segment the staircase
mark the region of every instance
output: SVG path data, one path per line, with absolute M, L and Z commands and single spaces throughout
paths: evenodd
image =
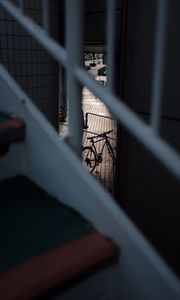
M 3 246 L 0 251 L 2 260 L 0 266 L 0 291 L 1 299 L 32 299 L 42 293 L 43 294 L 54 287 L 62 285 L 75 278 L 86 271 L 116 256 L 117 252 L 114 243 L 95 231 L 92 225 L 81 217 L 75 212 L 59 203 L 55 198 L 46 193 L 25 176 L 18 176 L 1 181 L 0 185 L 1 197 L 1 243 Z
M 180 295 L 179 281 L 115 202 L 83 167 L 78 157 L 80 148 L 81 128 L 73 129 L 73 123 L 77 116 L 70 121 L 70 131 L 69 144 L 60 138 L 56 132 L 4 68 L 0 65 L 0 109 L 1 113 L 0 138 L 0 186 L 1 204 L 0 215 L 2 243 L 0 273 L 0 298 L 4 300 L 31 299 L 42 295 L 53 288 L 59 288 L 70 282 L 62 291 L 58 291 L 59 299 L 99 299 L 161 299 L 179 299 Z M 66 65 L 67 59 L 66 54 L 62 48 L 54 41 L 37 25 L 12 4 L 8 1 L 1 0 L 0 3 L 60 62 Z M 78 68 L 72 71 L 67 64 L 72 88 L 70 95 L 76 98 L 79 88 L 76 81 L 86 81 L 88 88 L 95 91 L 100 98 L 104 96 L 106 102 L 109 97 L 114 98 L 109 91 L 105 92 L 85 74 Z M 155 142 L 157 137 L 153 137 L 151 141 L 144 141 L 148 145 L 152 144 L 152 148 L 157 156 Z M 123 108 L 126 114 L 126 110 L 115 102 L 113 110 L 119 112 Z M 143 128 L 138 138 L 142 139 L 143 133 L 147 128 Z M 112 263 L 104 266 L 104 262 L 114 259 Z M 79 275 L 86 274 L 83 281 Z M 170 160 L 167 167 L 173 168 Z M 178 167 L 174 173 L 178 176 Z M 12 118 L 12 111 L 17 117 Z M 103 263 L 103 268 L 96 268 Z M 94 272 L 86 273 L 93 268 Z M 73 5 L 74 1 L 66 1 Z M 163 149 L 165 145 L 159 141 Z M 129 128 L 133 127 L 130 123 Z
M 17 158 L 13 146 L 22 148 L 29 153 L 28 146 L 28 142 L 32 143 L 29 133 L 32 131 L 33 136 L 41 141 L 41 136 L 28 126 L 28 122 L 24 115 L 20 117 L 12 117 L 8 112 L 7 100 L 0 115 L 0 140 L 1 162 L 1 175 L 2 179 L 0 183 L 1 201 L 1 241 L 2 245 L 0 253 L 1 260 L 0 267 L 0 293 L 1 299 L 33 299 L 57 286 L 63 285 L 74 278 L 78 278 L 79 275 L 106 261 L 117 256 L 117 248 L 113 242 L 96 231 L 94 227 L 87 221 L 81 217 L 71 208 L 62 204 L 52 196 L 34 183 L 38 183 L 34 177 L 29 174 L 25 176 L 23 169 L 19 170 L 15 176 L 4 174 L 8 170 L 14 171 L 13 166 Z M 58 197 L 61 202 L 61 187 L 59 191 Z M 12 155 L 13 165 L 7 157 Z M 76 193 L 80 198 L 81 191 Z M 34 144 L 35 148 L 41 147 Z M 49 177 L 47 172 L 44 176 Z M 11 110 L 13 107 L 14 98 L 12 104 Z M 36 169 L 34 175 L 37 176 Z M 30 180 L 32 176 L 34 181 Z M 15 83 L 9 78 L 14 85 Z M 22 105 L 25 105 L 23 100 Z

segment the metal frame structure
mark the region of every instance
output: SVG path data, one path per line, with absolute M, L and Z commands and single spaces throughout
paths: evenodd
M 83 128 L 87 129 L 88 127 L 88 116 L 90 115 L 95 116 L 101 118 L 112 120 L 114 120 L 114 119 L 108 116 L 104 116 L 99 114 L 97 114 L 90 112 L 86 112 L 85 117 L 85 127 Z
M 153 109 L 152 124 L 147 125 L 139 118 L 119 99 L 113 94 L 113 79 L 111 79 L 108 87 L 103 87 L 96 83 L 81 66 L 81 39 L 82 6 L 81 0 L 66 0 L 66 42 L 66 50 L 49 36 L 49 30 L 48 1 L 42 0 L 43 14 L 43 29 L 27 16 L 23 15 L 23 0 L 19 1 L 20 9 L 8 0 L 0 0 L 0 5 L 20 23 L 57 61 L 61 65 L 67 70 L 69 106 L 69 136 L 68 141 L 75 154 L 71 150 L 62 140 L 58 140 L 56 133 L 7 73 L 1 65 L 0 70 L 0 82 L 2 99 L 9 99 L 3 101 L 1 106 L 10 110 L 12 106 L 19 105 L 19 110 L 23 110 L 23 116 L 27 118 L 27 124 L 29 128 L 29 137 L 25 145 L 21 146 L 22 153 L 26 152 L 27 161 L 22 154 L 22 164 L 19 168 L 23 169 L 32 179 L 36 179 L 39 185 L 44 187 L 60 200 L 60 188 L 59 184 L 60 170 L 57 165 L 66 171 L 68 177 L 61 186 L 61 198 L 66 199 L 66 204 L 70 205 L 92 221 L 97 229 L 113 238 L 122 249 L 123 260 L 119 262 L 118 274 L 121 278 L 117 285 L 121 292 L 122 299 L 134 299 L 134 292 L 142 296 L 137 299 L 152 299 L 156 298 L 171 299 L 179 299 L 180 292 L 178 280 L 134 226 L 121 209 L 120 210 L 110 197 L 102 188 L 83 168 L 76 156 L 81 156 L 82 125 L 81 120 L 81 87 L 85 86 L 106 104 L 113 115 L 129 132 L 157 157 L 162 164 L 167 167 L 176 178 L 180 181 L 180 158 L 177 152 L 159 136 L 158 129 L 160 122 L 161 95 L 163 70 L 163 48 L 165 37 L 164 27 L 166 18 L 167 6 L 162 10 L 165 0 L 159 0 L 160 2 L 157 19 L 163 20 L 163 23 L 157 22 L 154 71 L 158 76 L 154 79 L 153 98 Z M 108 0 L 107 32 L 110 45 L 108 62 L 113 65 L 114 48 L 112 44 L 114 39 L 110 40 L 115 33 L 114 18 L 115 1 Z M 42 158 L 42 153 L 35 145 L 41 135 L 44 143 L 48 146 L 48 151 L 43 152 L 43 160 L 51 162 L 44 165 Z M 71 182 L 75 181 L 70 190 L 67 180 Z M 162 61 L 159 62 L 158 56 L 162 56 Z M 26 99 L 26 106 L 21 99 Z M 78 195 L 81 190 L 81 199 Z M 9 162 L 7 158 L 7 165 L 10 166 Z M 49 180 L 52 176 L 55 180 Z
M 81 66 L 81 58 L 80 51 L 81 37 L 82 7 L 81 0 L 75 1 L 70 0 L 66 1 L 67 21 L 66 27 L 67 43 L 67 49 L 65 49 L 52 39 L 50 37 L 48 31 L 48 18 L 46 1 L 42 1 L 44 9 L 44 15 L 43 20 L 47 19 L 43 28 L 36 24 L 28 17 L 22 14 L 22 3 L 20 11 L 15 5 L 5 0 L 0 0 L 1 5 L 42 45 L 43 45 L 50 54 L 62 65 L 67 69 L 68 74 L 68 78 L 69 116 L 69 141 L 75 151 L 81 157 L 81 148 L 80 148 L 82 136 L 81 123 L 81 102 L 80 104 L 81 94 L 80 86 L 86 86 L 105 103 L 113 115 L 125 127 L 147 148 L 180 180 L 180 159 L 179 154 L 158 135 L 157 129 L 160 123 L 159 119 L 161 98 L 160 92 L 162 85 L 163 52 L 163 47 L 165 39 L 165 34 L 164 30 L 166 17 L 167 5 L 161 0 L 160 1 L 157 17 L 157 34 L 155 48 L 154 84 L 153 93 L 152 123 L 149 127 L 139 118 L 124 104 L 122 100 L 117 98 L 112 92 L 113 81 L 111 81 L 111 70 L 109 73 L 110 86 L 106 88 L 99 86 L 87 73 Z M 108 15 L 108 32 L 113 29 L 112 36 L 115 34 L 113 25 L 115 21 L 113 17 L 113 12 L 115 9 L 115 1 L 108 0 L 110 11 Z M 113 56 L 112 37 L 107 40 L 107 47 L 110 52 L 109 54 L 108 65 L 113 67 Z
M 81 87 L 85 86 L 105 103 L 115 118 L 156 157 L 179 181 L 180 179 L 180 156 L 171 146 L 162 139 L 158 133 L 158 129 L 160 125 L 161 97 L 161 93 L 163 81 L 163 64 L 165 36 L 165 29 L 167 6 L 167 0 L 165 5 L 164 0 L 159 0 L 159 4 L 157 16 L 157 33 L 155 45 L 154 62 L 154 80 L 152 100 L 152 120 L 151 125 L 147 125 L 139 118 L 123 103 L 122 99 L 119 99 L 112 93 L 113 81 L 111 77 L 112 73 L 111 69 L 109 70 L 110 82 L 108 87 L 102 87 L 97 84 L 81 66 L 81 59 L 82 13 L 82 0 L 75 1 L 71 0 L 66 0 L 66 33 L 67 47 L 65 49 L 51 38 L 48 31 L 49 17 L 47 11 L 48 6 L 47 1 L 42 1 L 44 26 L 43 28 L 36 24 L 27 16 L 22 13 L 22 1 L 19 9 L 9 1 L 4 0 L 0 0 L 0 4 L 59 62 L 58 63 L 64 66 L 67 72 L 69 107 L 69 143 L 77 154 L 81 157 L 81 142 L 82 138 L 81 121 Z M 114 55 L 113 36 L 115 36 L 115 28 L 114 24 L 115 20 L 113 12 L 115 9 L 115 1 L 108 0 L 107 5 L 109 13 L 107 15 L 107 42 L 109 51 L 108 56 L 109 65 L 113 65 Z

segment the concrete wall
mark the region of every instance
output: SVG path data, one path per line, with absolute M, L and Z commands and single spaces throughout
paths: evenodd
M 179 216 L 180 206 L 180 186 L 174 177 L 170 174 L 138 143 L 124 130 L 119 127 L 120 142 L 118 146 L 120 150 L 120 160 L 118 168 L 117 193 L 120 202 L 135 222 L 175 270 L 180 273 L 180 220 Z M 139 0 L 135 1 L 129 0 L 128 5 L 126 40 L 124 98 L 126 103 L 143 119 L 149 123 L 150 119 L 150 108 L 152 80 L 152 70 L 155 30 L 155 18 L 157 1 Z M 179 79 L 178 73 L 180 66 L 180 36 L 178 30 L 180 26 L 179 12 L 180 8 L 180 4 L 179 0 L 169 1 L 165 72 L 165 79 L 163 93 L 163 105 L 161 119 L 161 136 L 179 151 L 180 149 L 180 100 Z
M 0 61 L 8 70 L 18 83 L 32 99 L 53 125 L 57 127 L 58 113 L 58 65 L 34 39 L 10 16 L 1 7 L 0 12 Z M 38 24 L 42 24 L 42 18 L 41 1 L 37 0 L 36 1 L 26 0 L 24 1 L 25 13 L 35 20 Z M 50 34 L 56 39 L 58 39 L 59 31 L 58 6 L 58 0 L 50 0 Z

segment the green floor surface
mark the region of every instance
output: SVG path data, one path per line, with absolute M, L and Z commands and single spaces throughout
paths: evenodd
M 0 248 L 0 273 L 30 258 L 52 249 L 69 241 L 85 235 L 93 230 L 91 224 L 87 222 L 73 212 L 62 205 L 54 198 L 50 196 L 27 178 L 22 176 L 18 176 L 0 182 L 0 239 L 1 243 Z

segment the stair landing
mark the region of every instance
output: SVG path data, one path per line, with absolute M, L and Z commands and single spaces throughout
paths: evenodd
M 97 232 L 89 222 L 85 220 L 74 211 L 65 206 L 61 205 L 57 200 L 46 193 L 27 178 L 22 176 L 18 176 L 1 182 L 0 183 L 1 200 L 0 205 L 0 233 L 1 237 L 0 260 L 0 299 L 7 300 L 15 300 L 32 299 L 55 287 L 59 286 L 75 278 L 84 272 L 112 258 L 116 257 L 117 253 L 117 249 L 114 243 Z

